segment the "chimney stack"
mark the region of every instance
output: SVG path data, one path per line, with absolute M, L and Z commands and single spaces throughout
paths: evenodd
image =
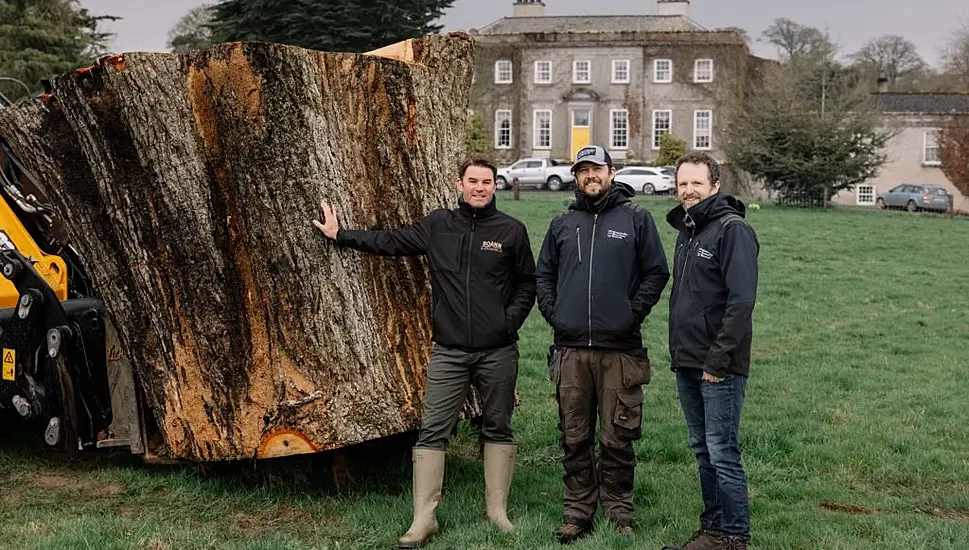
M 513 17 L 540 17 L 545 15 L 545 3 L 541 0 L 515 0 Z
M 689 0 L 657 0 L 657 13 L 661 16 L 675 16 L 690 17 L 690 4 Z

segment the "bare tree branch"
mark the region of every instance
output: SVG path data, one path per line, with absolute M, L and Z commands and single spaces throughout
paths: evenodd
M 969 19 L 961 21 L 961 26 L 953 32 L 943 50 L 942 59 L 943 70 L 948 73 L 956 79 L 961 89 L 969 89 Z
M 803 25 L 786 18 L 779 18 L 762 33 L 762 40 L 774 45 L 778 48 L 785 62 L 796 64 L 802 61 L 816 61 L 826 59 L 832 59 L 837 51 L 837 48 L 827 33 L 815 28 Z
M 900 78 L 907 77 L 915 74 L 926 66 L 924 60 L 920 57 L 914 44 L 901 36 L 895 35 L 884 35 L 870 40 L 850 57 L 857 65 L 868 73 L 876 76 L 883 75 L 887 78 L 889 84 L 893 90 Z
M 184 52 L 209 47 L 213 44 L 212 33 L 209 24 L 214 13 L 212 4 L 203 4 L 192 9 L 177 22 L 169 32 L 167 46 L 174 52 Z

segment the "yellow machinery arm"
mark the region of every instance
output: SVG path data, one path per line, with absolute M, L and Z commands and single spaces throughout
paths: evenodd
M 144 419 L 137 379 L 119 344 L 118 336 L 101 300 L 97 296 L 61 220 L 56 215 L 34 177 L 0 136 L 0 359 L 0 409 L 11 408 L 42 430 L 46 443 L 69 450 L 128 446 L 134 454 L 145 454 Z M 0 94 L 0 110 L 10 105 Z
M 49 285 L 60 301 L 66 300 L 68 293 L 68 275 L 66 263 L 60 256 L 49 255 L 43 252 L 34 240 L 6 201 L 0 201 L 0 248 L 12 250 L 17 250 L 32 262 L 34 268 Z M 20 295 L 13 283 L 5 278 L 0 278 L 0 309 L 12 308 L 17 305 Z M 3 152 L 0 150 L 0 166 L 4 165 Z

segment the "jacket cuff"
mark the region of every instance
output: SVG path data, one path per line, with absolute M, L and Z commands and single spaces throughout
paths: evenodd
M 708 355 L 703 365 L 702 369 L 707 372 L 722 379 L 727 373 L 730 361 L 728 356 L 722 352 L 711 352 Z
M 517 332 L 520 328 L 518 317 L 513 310 L 505 310 L 505 321 L 508 332 Z
M 633 311 L 633 315 L 636 322 L 640 325 L 644 322 L 651 312 L 651 308 L 647 307 L 644 311 L 637 311 L 635 308 Z
M 539 311 L 543 318 L 551 325 L 551 321 L 552 315 L 554 311 L 554 306 L 547 306 L 540 302 L 537 305 Z

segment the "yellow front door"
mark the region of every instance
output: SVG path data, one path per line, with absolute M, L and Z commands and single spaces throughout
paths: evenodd
M 572 110 L 571 123 L 570 159 L 574 160 L 578 151 L 591 144 L 591 110 L 586 108 L 582 109 L 576 109 Z

